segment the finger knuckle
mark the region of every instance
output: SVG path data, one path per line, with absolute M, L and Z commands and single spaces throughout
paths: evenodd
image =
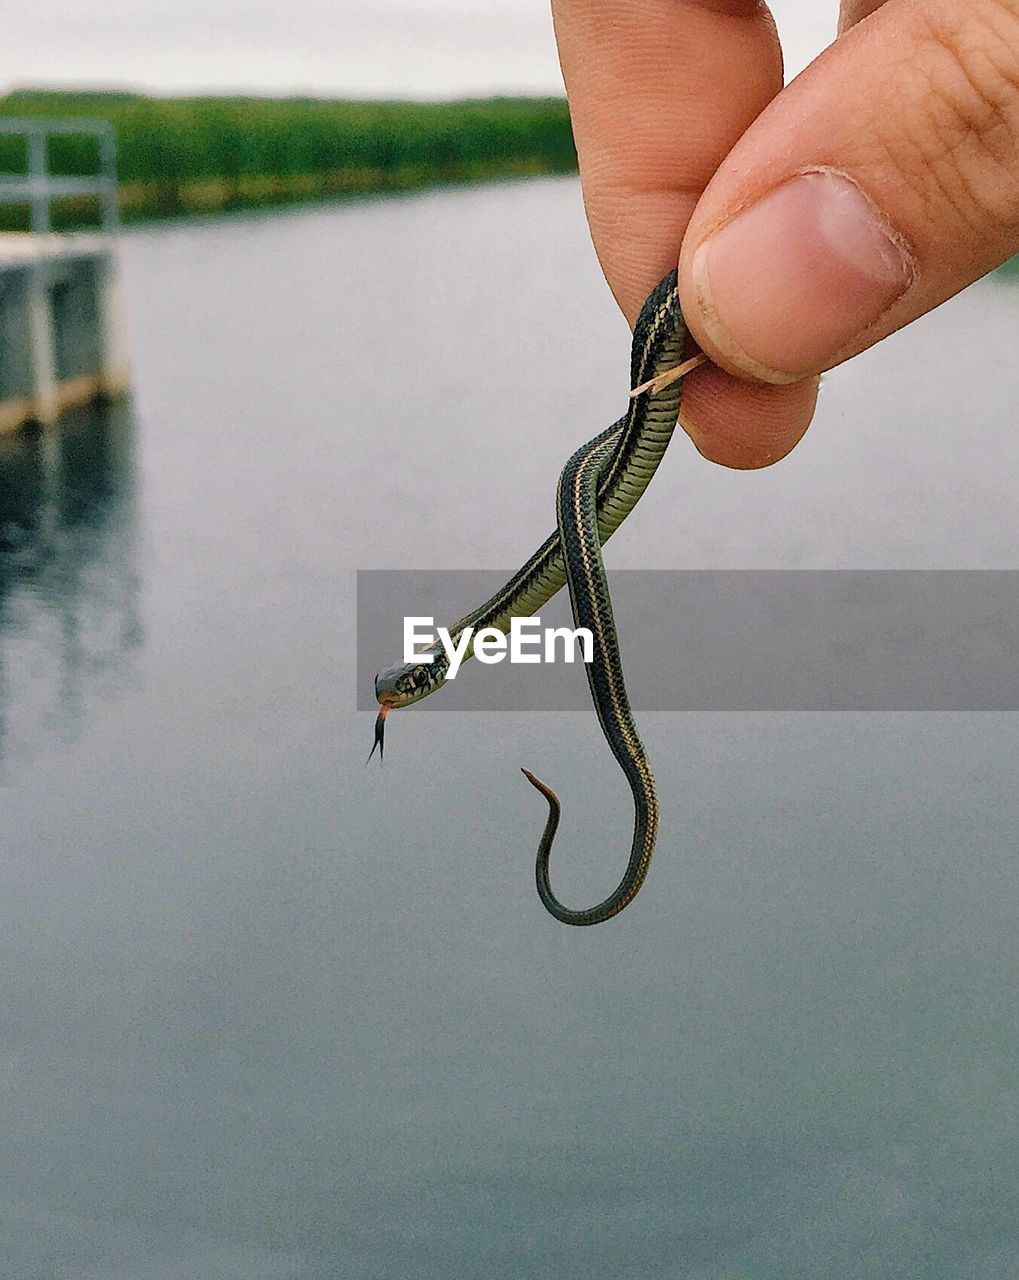
M 985 235 L 989 227 L 1015 233 L 1019 225 L 1019 4 L 985 0 L 962 14 L 937 5 L 925 9 L 922 16 L 924 30 L 919 62 L 924 72 L 926 93 L 920 97 L 917 112 L 908 120 L 904 142 L 924 171 L 928 199 L 950 205 L 964 228 Z

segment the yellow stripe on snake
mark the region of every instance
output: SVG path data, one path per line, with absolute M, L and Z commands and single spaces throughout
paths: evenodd
M 682 384 L 679 377 L 686 331 L 678 301 L 676 275 L 673 271 L 649 294 L 634 329 L 631 359 L 631 396 L 626 415 L 578 450 L 564 466 L 557 488 L 557 528 L 497 594 L 449 628 L 451 645 L 457 645 L 466 628 L 508 631 L 512 618 L 531 616 L 568 583 L 576 626 L 589 629 L 593 639 L 592 660 L 586 667 L 591 694 L 606 741 L 628 780 L 634 801 L 634 827 L 628 864 L 618 885 L 600 904 L 583 910 L 566 907 L 554 896 L 549 879 L 549 858 L 561 811 L 557 794 L 525 768 L 524 774 L 548 801 L 549 815 L 537 852 L 536 879 L 540 900 L 555 918 L 570 925 L 591 925 L 607 920 L 627 906 L 639 891 L 648 871 L 658 832 L 659 804 L 653 775 L 628 702 L 601 546 L 621 524 L 642 495 L 664 455 L 677 423 Z M 438 641 L 415 660 L 377 674 L 374 688 L 380 705 L 374 749 L 382 751 L 386 715 L 435 692 L 445 681 L 449 663 L 445 647 Z

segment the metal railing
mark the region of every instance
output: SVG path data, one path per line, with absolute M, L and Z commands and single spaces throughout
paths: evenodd
M 103 233 L 112 234 L 119 226 L 115 137 L 113 127 L 106 121 L 71 118 L 62 119 L 32 118 L 19 119 L 0 118 L 0 134 L 25 137 L 27 146 L 27 174 L 0 173 L 0 205 L 20 204 L 29 206 L 31 231 L 37 234 L 48 234 L 52 228 L 51 210 L 53 201 L 63 198 L 81 196 L 97 196 L 101 204 Z M 48 140 L 53 135 L 84 134 L 96 137 L 99 142 L 99 173 L 88 176 L 59 175 L 50 173 Z

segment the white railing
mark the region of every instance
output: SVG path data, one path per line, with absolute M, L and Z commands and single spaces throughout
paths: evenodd
M 25 137 L 27 149 L 27 174 L 0 173 L 0 205 L 25 204 L 29 205 L 31 230 L 38 234 L 47 234 L 52 230 L 51 203 L 62 198 L 94 195 L 100 202 L 103 232 L 111 234 L 119 227 L 115 138 L 113 127 L 105 121 L 70 118 L 63 119 L 31 118 L 18 119 L 0 118 L 0 134 Z M 50 172 L 48 142 L 53 135 L 86 134 L 97 138 L 99 143 L 99 172 L 89 176 L 58 175 Z

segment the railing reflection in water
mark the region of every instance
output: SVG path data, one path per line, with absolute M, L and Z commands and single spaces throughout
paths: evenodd
M 129 402 L 70 411 L 57 427 L 0 436 L 0 782 L 16 762 L 31 759 L 49 738 L 75 739 L 90 709 L 123 689 L 133 678 L 134 655 L 144 639 L 139 606 L 139 556 L 133 420 Z

